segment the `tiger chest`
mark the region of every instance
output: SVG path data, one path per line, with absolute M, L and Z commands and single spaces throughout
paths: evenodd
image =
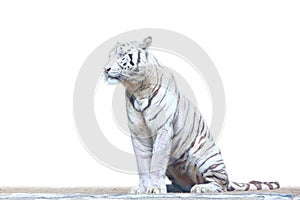
M 128 126 L 131 133 L 138 137 L 148 137 L 151 135 L 151 131 L 149 128 L 144 116 L 144 113 L 136 109 L 135 104 L 138 104 L 138 102 L 134 103 L 135 102 L 127 102 L 127 108 Z

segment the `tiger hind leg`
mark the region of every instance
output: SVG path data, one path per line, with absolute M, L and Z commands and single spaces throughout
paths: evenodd
M 211 182 L 213 183 L 197 184 L 192 187 L 190 192 L 193 193 L 215 193 L 222 192 L 223 190 L 222 186 L 221 186 L 217 183 L 215 182 Z
M 209 173 L 213 175 L 209 176 L 203 176 L 203 182 L 198 183 L 193 186 L 192 187 L 190 191 L 192 193 L 217 193 L 227 191 L 227 186 L 228 180 L 226 172 L 225 173 L 215 172 L 216 173 L 213 172 Z
M 201 174 L 202 180 L 197 183 L 191 188 L 190 192 L 195 193 L 216 193 L 220 192 L 227 191 L 227 188 L 229 181 L 224 162 L 222 158 L 221 154 L 217 146 L 214 146 L 209 154 L 202 156 L 198 158 L 196 163 L 198 176 L 200 176 Z

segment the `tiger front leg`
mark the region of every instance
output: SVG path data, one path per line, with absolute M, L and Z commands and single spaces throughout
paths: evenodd
M 152 153 L 151 138 L 140 138 L 132 135 L 131 139 L 132 139 L 133 148 L 135 153 L 138 171 L 139 177 L 139 183 L 137 187 L 134 187 L 130 189 L 129 193 L 134 194 L 139 194 L 146 193 L 147 189 L 151 187 L 151 176 L 150 178 L 151 163 Z
M 150 138 L 136 138 L 134 137 L 132 138 L 133 146 L 135 152 L 138 169 L 139 175 L 139 187 L 131 189 L 130 193 L 167 193 L 165 182 L 165 175 L 169 160 L 170 153 L 171 149 L 171 142 L 172 128 L 162 128 L 158 131 L 157 135 Z M 151 139 L 152 142 L 149 142 L 149 139 Z
M 146 193 L 167 193 L 167 190 L 165 182 L 166 171 L 168 166 L 171 149 L 171 141 L 173 130 L 171 126 L 165 125 L 164 127 L 160 128 L 160 129 L 155 137 L 152 154 L 151 166 L 151 170 L 150 174 L 152 183 L 150 189 L 149 187 Z

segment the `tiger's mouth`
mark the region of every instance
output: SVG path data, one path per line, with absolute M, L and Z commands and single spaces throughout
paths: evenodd
M 105 79 L 108 84 L 113 84 L 111 85 L 118 84 L 120 81 L 121 77 L 118 75 L 119 76 L 114 76 L 106 74 Z
M 110 79 L 120 80 L 120 76 L 114 76 L 108 75 L 106 76 Z

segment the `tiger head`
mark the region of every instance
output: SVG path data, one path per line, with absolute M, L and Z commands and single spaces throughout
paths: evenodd
M 147 69 L 146 64 L 147 66 L 147 48 L 151 45 L 152 41 L 152 37 L 147 37 L 141 42 L 134 41 L 123 43 L 119 43 L 110 51 L 109 56 L 109 60 L 108 64 L 104 68 L 104 76 L 106 81 L 110 84 L 116 84 L 120 82 L 134 82 L 141 81 L 144 79 Z

